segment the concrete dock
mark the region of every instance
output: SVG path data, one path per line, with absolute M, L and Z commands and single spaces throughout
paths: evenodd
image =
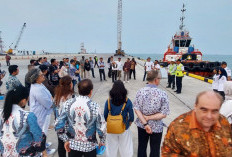
M 167 84 L 167 79 L 162 79 L 159 88 L 167 92 L 169 98 L 170 106 L 170 115 L 165 118 L 164 121 L 167 126 L 178 116 L 183 113 L 187 112 L 194 108 L 194 104 L 196 96 L 199 92 L 207 90 L 211 90 L 211 84 L 186 76 L 185 76 L 182 83 L 183 85 L 181 94 L 176 94 L 171 88 L 166 88 Z M 90 79 L 94 82 L 94 89 L 92 99 L 96 102 L 100 104 L 102 112 L 103 112 L 105 102 L 109 96 L 109 92 L 112 87 L 112 82 L 111 78 L 108 78 L 107 75 L 108 70 L 109 69 L 105 68 L 106 76 L 107 81 L 100 82 L 99 72 L 96 66 L 95 71 L 95 78 Z M 147 82 L 143 82 L 144 68 L 139 63 L 136 67 L 136 81 L 132 78 L 129 83 L 125 83 L 126 88 L 128 91 L 128 97 L 134 102 L 137 90 L 145 86 Z M 15 64 L 19 66 L 20 71 L 18 77 L 24 85 L 25 74 L 27 73 L 27 66 L 29 63 L 29 59 L 18 59 L 16 60 L 11 60 L 11 65 Z M 132 156 L 137 156 L 138 141 L 137 128 L 133 123 L 130 129 L 133 133 L 134 155 Z M 52 148 L 57 148 L 58 143 L 56 134 L 54 130 L 50 130 L 47 140 L 53 143 Z M 9 74 L 5 61 L 1 61 L 1 65 L 2 65 L 1 69 L 7 71 L 6 77 L 2 80 L 4 82 L 1 88 L 2 93 L 5 93 L 6 89 L 5 88 L 5 81 Z M 105 62 L 107 62 L 107 58 L 113 54 L 97 54 L 98 58 L 103 57 Z M 63 57 L 60 55 L 54 58 L 58 59 L 56 60 L 61 60 Z M 72 55 L 77 57 L 79 61 L 82 55 L 74 55 Z M 165 136 L 166 132 L 166 128 L 164 128 L 163 137 Z M 89 54 L 85 57 L 93 57 L 95 54 L 91 55 Z M 127 57 L 123 57 L 122 60 L 124 63 Z M 55 56 L 47 56 L 49 60 Z M 57 151 L 53 156 L 58 157 Z M 114 60 L 117 60 L 117 57 L 114 57 Z M 0 102 L 2 108 L 3 102 Z M 70 55 L 69 58 L 73 58 Z M 51 124 L 53 121 L 51 119 Z M 141 62 L 143 61 L 138 61 Z M 136 59 L 137 62 L 137 58 Z

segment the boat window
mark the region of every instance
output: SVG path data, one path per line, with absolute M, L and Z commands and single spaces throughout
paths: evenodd
M 191 40 L 175 40 L 175 47 L 189 47 L 191 42 Z

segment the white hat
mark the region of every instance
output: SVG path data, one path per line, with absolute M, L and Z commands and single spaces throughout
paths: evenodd
M 174 57 L 173 59 L 170 60 L 174 62 L 175 62 L 175 61 Z

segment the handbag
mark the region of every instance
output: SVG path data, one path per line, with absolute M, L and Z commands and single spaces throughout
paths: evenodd
M 123 106 L 119 115 L 114 115 L 116 116 L 111 115 L 111 110 L 110 99 L 108 99 L 108 109 L 109 111 L 107 119 L 107 133 L 116 134 L 120 134 L 124 132 L 125 132 L 126 128 L 126 126 L 124 122 L 123 123 L 123 118 L 122 113 L 125 108 L 125 107 L 127 103 L 128 98 L 127 97 L 126 101 Z

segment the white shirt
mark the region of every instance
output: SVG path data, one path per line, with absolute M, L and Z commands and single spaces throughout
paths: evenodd
M 218 90 L 219 82 L 219 77 L 220 75 L 215 74 L 213 77 L 212 89 Z
M 114 61 L 116 62 L 118 66 L 117 70 L 122 71 L 123 69 L 123 65 L 121 61 L 120 62 L 118 61 Z
M 220 108 L 220 113 L 225 116 L 228 120 L 231 125 L 232 123 L 232 106 L 231 108 L 232 104 L 232 100 L 229 100 L 225 101 L 222 105 L 221 110 Z
M 219 79 L 218 86 L 218 91 L 224 91 L 224 84 L 227 80 L 228 79 L 224 76 L 223 76 Z
M 112 61 L 116 63 L 113 65 L 112 63 L 112 70 L 118 70 L 118 68 L 117 61 Z
M 159 64 L 156 64 L 155 67 L 157 70 L 161 70 L 159 69 L 161 68 Z
M 231 68 L 230 70 L 227 66 L 226 68 L 223 68 L 226 70 L 228 78 L 229 77 L 231 77 Z
M 151 60 L 150 62 L 145 62 L 146 72 L 153 70 L 151 69 L 154 68 L 154 64 Z
M 37 119 L 37 121 L 41 129 L 43 128 L 45 121 L 47 115 L 51 114 L 52 110 L 53 111 L 51 107 L 53 105 L 52 96 L 45 86 L 43 84 L 39 84 L 35 83 L 37 84 L 32 84 L 30 90 L 30 98 L 29 96 L 30 102 L 30 111 L 34 113 L 36 115 Z

